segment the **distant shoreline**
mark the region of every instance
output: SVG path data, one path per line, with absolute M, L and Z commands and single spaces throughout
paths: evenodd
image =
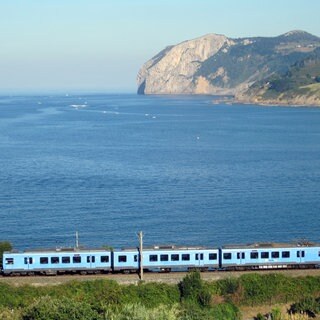
M 270 100 L 256 101 L 253 99 L 238 99 L 233 96 L 229 95 L 224 95 L 204 94 L 182 93 L 180 94 L 142 94 L 142 96 L 147 96 L 180 97 L 178 96 L 185 97 L 212 97 L 212 104 L 216 105 L 219 104 L 234 105 L 232 104 L 251 105 L 265 106 L 284 107 L 320 107 L 320 103 L 299 103 L 291 102 L 287 100 L 282 102 L 275 100 Z

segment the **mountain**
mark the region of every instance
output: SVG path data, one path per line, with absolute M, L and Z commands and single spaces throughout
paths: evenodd
M 287 72 L 283 73 L 276 73 L 262 80 L 255 83 L 245 92 L 237 96 L 237 100 L 245 102 L 248 101 L 258 103 L 286 104 L 303 105 L 320 105 L 320 49 L 318 46 L 310 55 L 290 66 Z
M 297 98 L 301 103 L 305 99 L 320 104 L 317 99 L 319 92 L 318 80 L 320 75 L 318 66 L 319 58 L 320 38 L 303 31 L 291 31 L 276 37 L 259 37 L 232 39 L 223 35 L 209 34 L 199 38 L 182 42 L 176 45 L 167 47 L 143 65 L 138 74 L 137 78 L 139 94 L 196 94 L 233 95 L 237 100 L 245 102 L 266 102 L 270 100 L 285 103 Z M 279 83 L 286 83 L 290 79 L 291 86 L 279 85 Z

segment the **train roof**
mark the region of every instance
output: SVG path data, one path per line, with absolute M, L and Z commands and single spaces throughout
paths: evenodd
M 298 242 L 294 243 L 254 243 L 242 245 L 225 245 L 221 247 L 224 249 L 256 249 L 273 248 L 278 249 L 282 248 L 286 248 L 311 247 L 320 247 L 320 244 L 316 243 L 308 242 Z
M 217 250 L 219 248 L 211 248 L 200 246 L 190 246 L 172 245 L 156 245 L 152 246 L 145 246 L 143 247 L 143 251 L 166 251 L 185 250 L 208 250 L 213 249 Z M 125 248 L 121 248 L 121 251 L 136 251 L 140 248 L 136 247 L 129 247 Z
M 78 247 L 80 248 L 72 247 L 58 247 L 56 248 L 52 248 L 44 249 L 46 248 L 32 249 L 27 249 L 22 251 L 14 250 L 8 251 L 4 253 L 75 253 L 94 252 L 108 252 L 112 251 L 110 249 L 100 248 L 92 248 Z

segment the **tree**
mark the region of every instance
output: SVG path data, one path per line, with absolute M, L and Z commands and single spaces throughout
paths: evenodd
M 10 242 L 6 241 L 0 241 L 0 266 L 2 270 L 3 264 L 3 252 L 12 250 L 12 246 Z
M 179 287 L 180 293 L 182 299 L 196 303 L 202 306 L 209 306 L 211 302 L 211 294 L 208 287 L 206 286 L 204 282 L 201 278 L 199 271 L 193 271 L 188 275 L 179 283 Z

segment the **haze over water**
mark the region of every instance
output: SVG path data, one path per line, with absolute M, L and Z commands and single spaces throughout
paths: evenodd
M 217 246 L 221 244 L 294 240 L 304 238 L 314 241 L 320 241 L 320 108 L 267 107 L 212 104 L 212 97 L 184 97 L 120 95 L 64 95 L 58 96 L 34 96 L 0 97 L 0 239 L 11 241 L 17 249 L 74 245 L 74 231 L 79 231 L 81 244 L 89 246 L 110 245 L 116 247 L 137 245 L 137 231 L 144 231 L 146 244 L 179 244 Z

